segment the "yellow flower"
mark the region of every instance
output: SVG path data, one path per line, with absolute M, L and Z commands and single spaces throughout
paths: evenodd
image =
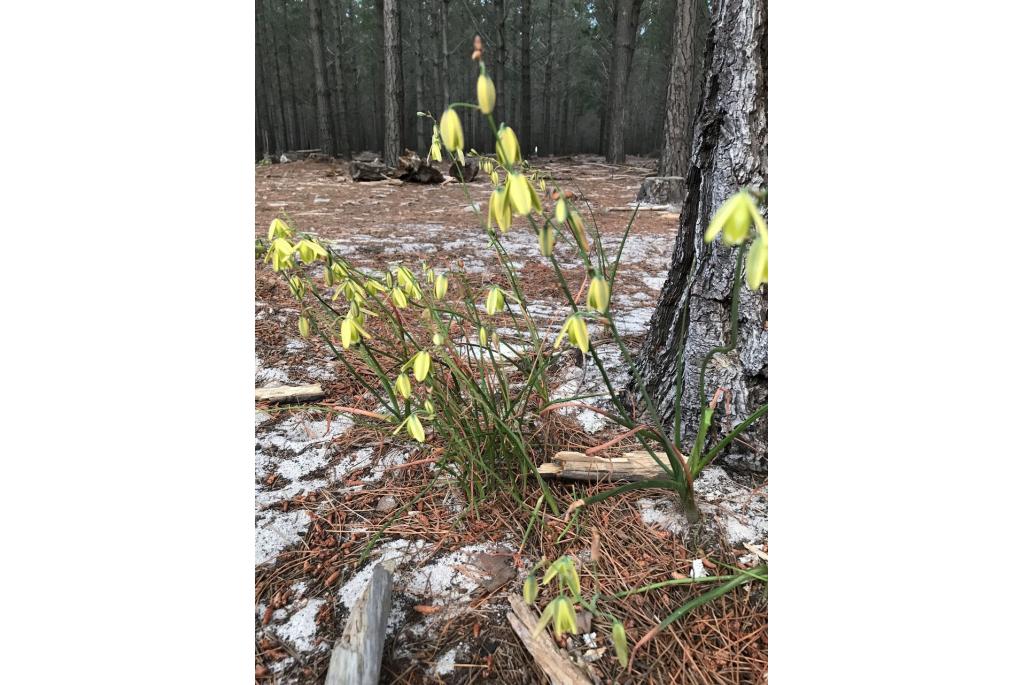
M 301 337 L 308 338 L 310 333 L 310 325 L 309 318 L 305 316 L 299 316 L 298 326 Z
M 405 372 L 401 372 L 398 376 L 395 382 L 395 389 L 398 394 L 405 399 L 408 399 L 411 395 L 412 390 L 411 387 L 411 383 L 408 376 Z
M 526 604 L 531 605 L 534 603 L 538 594 L 538 586 L 536 577 L 532 574 L 530 574 L 524 583 L 523 590 L 523 597 Z
M 432 341 L 434 345 L 439 346 L 444 343 L 444 336 L 439 332 L 435 332 L 432 337 Z
M 302 300 L 306 291 L 305 283 L 297 276 L 294 275 L 289 278 L 289 287 L 294 297 L 298 300 Z
M 488 294 L 485 307 L 488 315 L 493 316 L 504 309 L 505 302 L 503 293 L 501 289 L 497 287 L 492 287 Z
M 479 340 L 481 346 L 487 346 L 487 337 L 486 328 L 482 327 L 479 330 Z
M 761 285 L 768 282 L 768 234 L 766 230 L 759 233 L 751 245 L 746 264 L 746 283 L 751 290 L 758 290 Z
M 349 318 L 345 318 L 341 324 L 341 338 L 344 349 L 348 349 L 351 344 L 360 342 L 360 337 L 357 326 L 353 320 Z
M 425 435 L 423 427 L 419 419 L 415 414 L 411 414 L 408 418 L 406 424 L 407 433 L 416 440 L 422 444 L 425 440 Z
M 575 611 L 572 604 L 566 597 L 558 597 L 548 604 L 541 616 L 539 621 L 533 632 L 533 636 L 537 637 L 554 617 L 554 632 L 556 637 L 561 637 L 565 632 L 578 633 Z
M 624 626 L 620 621 L 616 620 L 613 624 L 612 629 L 612 640 L 619 663 L 624 668 L 628 666 L 628 645 L 627 638 Z
M 434 286 L 434 291 L 435 299 L 439 300 L 444 298 L 447 292 L 448 286 L 448 277 L 442 274 L 435 277 Z
M 267 256 L 272 262 L 273 269 L 275 272 L 285 268 L 290 268 L 294 266 L 294 249 L 288 241 L 282 238 L 276 238 L 271 245 Z
M 482 162 L 481 169 L 487 174 L 491 174 L 494 169 L 493 163 L 489 159 Z
M 556 219 L 560 224 L 564 224 L 568 217 L 567 205 L 564 199 L 560 198 L 556 203 L 555 210 Z
M 488 228 L 490 229 L 495 224 L 504 232 L 509 228 L 512 218 L 512 211 L 508 196 L 508 191 L 507 186 L 503 186 L 492 191 L 489 201 L 488 212 Z
M 414 377 L 419 382 L 423 382 L 426 378 L 429 372 L 431 364 L 431 358 L 429 353 L 425 350 L 421 350 L 414 356 L 413 361 Z
M 433 403 L 428 399 L 424 401 L 423 406 L 424 410 L 428 412 L 428 418 L 433 418 L 435 413 L 435 409 Z
M 408 301 L 406 295 L 400 288 L 397 287 L 392 289 L 391 294 L 392 300 L 397 307 L 403 309 L 408 306 Z
M 318 258 L 322 258 L 326 259 L 328 255 L 327 251 L 319 244 L 304 238 L 296 246 L 302 261 L 307 264 L 314 262 Z
M 276 238 L 287 238 L 292 236 L 292 230 L 283 220 L 276 218 L 271 222 L 268 234 L 268 241 L 272 241 Z
M 607 281 L 600 275 L 596 275 L 591 281 L 588 289 L 587 302 L 588 306 L 597 311 L 603 313 L 607 311 L 609 305 L 610 291 Z
M 709 223 L 704 237 L 706 242 L 712 242 L 724 228 L 723 241 L 726 245 L 734 246 L 743 243 L 749 235 L 749 229 L 752 221 L 757 228 L 759 233 L 767 230 L 766 223 L 761 215 L 756 202 L 752 195 L 746 191 L 741 191 L 728 198 L 715 214 Z
M 440 134 L 446 148 L 451 152 L 461 151 L 464 143 L 463 131 L 460 120 L 454 109 L 448 108 L 441 117 L 440 124 Z
M 548 221 L 539 229 L 538 236 L 539 249 L 542 256 L 550 258 L 553 253 L 553 248 L 555 243 L 556 235 L 554 229 Z
M 477 95 L 481 113 L 485 115 L 492 113 L 494 108 L 496 97 L 495 85 L 491 79 L 482 73 L 478 78 L 477 83 Z
M 532 185 L 524 175 L 514 173 L 509 175 L 508 186 L 508 193 L 512 209 L 516 215 L 523 216 L 528 215 L 534 209 L 541 212 L 541 206 L 539 198 Z
M 499 131 L 496 146 L 496 152 L 500 163 L 507 167 L 517 163 L 521 161 L 521 157 L 518 139 L 514 131 L 510 127 L 504 126 Z
M 411 289 L 416 285 L 415 278 L 409 269 L 403 266 L 399 266 L 397 270 L 397 281 L 399 286 L 408 294 Z
M 561 346 L 562 340 L 567 336 L 570 343 L 577 347 L 584 353 L 589 352 L 589 336 L 586 324 L 581 315 L 577 313 L 569 317 L 563 325 L 554 343 L 554 348 L 557 349 Z
M 576 210 L 570 210 L 568 218 L 568 223 L 579 245 L 584 252 L 589 252 L 590 248 L 582 218 Z

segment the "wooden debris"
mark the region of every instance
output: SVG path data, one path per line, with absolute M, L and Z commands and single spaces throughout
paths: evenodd
M 349 166 L 352 180 L 357 182 L 376 181 L 385 180 L 389 168 L 382 162 L 376 159 L 372 161 L 353 160 Z
M 255 398 L 257 402 L 288 402 L 311 401 L 324 397 L 324 393 L 319 383 L 297 386 L 284 386 L 255 389 Z
M 679 208 L 679 205 L 664 204 L 658 205 L 641 205 L 638 207 L 635 205 L 626 206 L 610 207 L 606 208 L 607 212 L 616 211 L 628 212 L 639 211 L 659 211 L 676 213 Z
M 421 183 L 442 183 L 444 176 L 440 170 L 431 165 L 429 159 L 422 159 L 415 151 L 406 149 L 404 154 L 399 159 L 395 174 L 400 180 Z
M 460 178 L 459 172 L 461 167 L 462 176 L 462 180 L 468 183 L 475 180 L 480 170 L 479 163 L 474 158 L 467 158 L 464 166 L 455 161 L 451 164 L 448 171 L 448 175 L 456 179 Z
M 370 582 L 352 607 L 349 619 L 342 635 L 337 641 L 333 649 L 326 678 L 325 685 L 377 685 L 380 677 L 381 663 L 388 617 L 390 613 L 393 581 L 392 573 L 378 563 L 373 570 Z
M 665 472 L 651 456 L 645 451 L 628 452 L 616 457 L 609 458 L 568 451 L 562 451 L 555 454 L 552 462 L 542 464 L 537 468 L 540 474 L 572 480 L 594 481 L 599 480 L 628 481 L 637 481 L 666 476 Z M 661 452 L 655 452 L 664 464 L 669 465 L 668 456 Z
M 591 679 L 582 673 L 557 646 L 546 630 L 534 638 L 532 632 L 539 621 L 535 612 L 527 606 L 522 598 L 517 595 L 510 595 L 509 599 L 512 610 L 506 615 L 511 626 L 547 677 L 551 685 L 591 685 Z

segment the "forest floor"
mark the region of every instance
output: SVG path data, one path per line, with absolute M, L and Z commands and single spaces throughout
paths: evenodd
M 429 460 L 438 448 L 410 442 L 357 417 L 330 410 L 334 405 L 375 409 L 376 401 L 359 387 L 321 341 L 298 337 L 296 304 L 284 280 L 259 259 L 255 266 L 256 387 L 320 382 L 327 397 L 315 405 L 257 406 L 255 416 L 255 658 L 259 683 L 323 683 L 331 648 L 375 563 L 384 562 L 394 569 L 395 585 L 381 683 L 540 683 L 546 680 L 507 622 L 508 594 L 519 594 L 527 571 L 540 559 L 571 555 L 579 562 L 583 591 L 610 594 L 669 579 L 756 566 L 751 546 L 767 551 L 767 480 L 710 466 L 697 483 L 705 523 L 690 528 L 667 493 L 641 490 L 579 510 L 575 523 L 546 514 L 531 526 L 531 509 L 500 493 L 478 507 L 468 507 L 462 490 L 442 479 L 423 492 L 436 475 Z M 352 183 L 344 164 L 304 161 L 256 168 L 256 237 L 263 237 L 272 218 L 282 217 L 297 231 L 311 233 L 357 266 L 378 271 L 404 263 L 418 274 L 421 260 L 438 266 L 459 261 L 482 285 L 498 266 L 459 184 Z M 767 591 L 762 584 L 748 584 L 688 614 L 639 648 L 629 669 L 620 668 L 610 641 L 608 621 L 596 617 L 563 647 L 595 683 L 764 683 L 767 671 Z M 640 211 L 624 248 L 612 313 L 631 349 L 638 349 L 668 268 L 678 225 L 678 212 Z M 608 166 L 599 158 L 578 156 L 536 162 L 590 205 L 606 245 L 619 242 L 631 212 L 608 210 L 633 202 L 641 178 L 651 173 L 654 160 L 630 158 L 626 166 Z M 525 276 L 526 294 L 541 321 L 557 330 L 569 310 L 549 269 L 538 257 L 535 237 L 517 221 L 502 240 Z M 699 593 L 693 586 L 673 586 L 609 602 L 608 610 L 625 622 L 632 646 L 672 611 Z M 590 409 L 566 409 L 551 453 L 600 445 L 618 433 L 614 424 Z M 598 392 L 601 379 L 580 361 L 562 366 L 555 381 L 568 396 Z M 551 481 L 561 507 L 607 486 Z M 622 357 L 592 332 L 616 384 L 624 389 L 627 380 Z M 482 178 L 469 186 L 470 197 L 485 211 L 490 185 Z M 536 484 L 524 483 L 521 497 L 530 504 L 538 500 Z M 571 285 L 586 283 L 585 272 L 566 270 Z M 606 452 L 636 448 L 624 441 Z M 372 541 L 374 547 L 362 564 L 359 559 Z M 599 408 L 607 397 L 588 400 Z

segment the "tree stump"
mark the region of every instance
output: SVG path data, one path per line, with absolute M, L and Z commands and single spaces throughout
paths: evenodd
M 439 183 L 443 181 L 443 175 L 440 170 L 432 166 L 429 161 L 422 158 L 413 150 L 406 149 L 404 154 L 399 159 L 397 169 L 397 178 L 406 181 L 421 183 Z
M 464 166 L 455 160 L 449 167 L 448 175 L 459 180 L 461 169 L 462 180 L 467 183 L 475 180 L 479 172 L 479 164 L 475 159 L 469 158 Z
M 685 190 L 685 178 L 681 176 L 654 176 L 643 179 L 637 195 L 637 202 L 656 205 L 669 205 L 681 206 Z
M 371 161 L 363 161 L 354 159 L 350 165 L 350 171 L 352 180 L 357 182 L 362 181 L 380 181 L 386 178 L 385 174 L 388 169 L 378 158 Z

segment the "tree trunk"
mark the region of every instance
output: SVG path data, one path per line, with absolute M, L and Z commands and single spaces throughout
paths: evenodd
M 339 56 L 348 67 L 348 78 L 346 83 L 348 96 L 352 106 L 347 108 L 348 116 L 348 128 L 350 132 L 350 154 L 366 148 L 366 129 L 362 113 L 361 94 L 359 87 L 356 54 L 356 41 L 353 25 L 355 18 L 353 4 L 353 0 L 348 0 L 347 11 L 341 11 L 340 19 L 341 23 L 338 27 Z M 349 53 L 346 57 L 345 52 Z
M 397 166 L 401 151 L 401 119 L 402 115 L 400 101 L 402 82 L 400 58 L 400 37 L 398 0 L 383 0 L 384 50 L 384 83 L 385 87 L 384 108 L 384 141 L 383 152 L 385 164 L 391 167 Z
M 639 15 L 643 0 L 618 0 L 616 7 L 615 38 L 611 90 L 611 101 L 607 123 L 608 133 L 608 143 L 606 156 L 609 163 L 620 164 L 625 161 L 624 138 L 627 87 L 639 20 Z
M 734 268 L 739 248 L 728 248 L 719 239 L 707 246 L 702 235 L 712 215 L 729 196 L 744 186 L 758 188 L 767 186 L 767 0 L 723 0 L 716 7 L 705 50 L 705 71 L 678 233 L 668 277 L 664 285 L 639 360 L 648 390 L 668 428 L 673 420 L 678 350 L 683 350 L 681 421 L 683 440 L 693 440 L 702 398 L 697 384 L 701 362 L 708 351 L 727 342 Z M 732 353 L 716 355 L 707 367 L 706 396 L 721 386 L 727 390 L 726 401 L 719 404 L 709 436 L 714 441 L 767 402 L 767 288 L 753 294 L 745 285 L 740 290 L 738 345 Z M 723 461 L 760 470 L 767 469 L 767 421 L 758 421 L 731 445 Z
M 296 82 L 296 73 L 292 56 L 291 42 L 286 36 L 288 70 L 289 92 L 290 97 L 289 99 L 291 119 L 291 124 L 289 128 L 289 149 L 298 149 L 305 146 L 300 144 L 300 122 L 298 112 L 297 100 L 295 84 Z
M 511 102 L 510 93 L 506 92 L 505 66 L 506 60 L 506 41 L 505 4 L 504 0 L 497 0 L 495 4 L 497 9 L 497 58 L 494 64 L 494 77 L 497 95 L 495 108 L 493 114 L 495 121 L 500 124 L 503 120 L 500 112 L 504 111 L 507 117 L 511 109 L 506 109 L 507 104 Z
M 659 164 L 659 176 L 684 176 L 689 164 L 693 126 L 693 108 L 696 104 L 694 94 L 700 87 L 699 77 L 702 66 L 707 13 L 705 0 L 677 0 L 675 8 L 671 66 L 667 89 L 662 149 Z
M 552 75 L 555 56 L 555 45 L 553 39 L 553 16 L 554 0 L 548 0 L 547 29 L 547 47 L 548 53 L 545 66 L 543 123 L 544 147 L 544 153 L 549 156 L 553 154 L 554 140 L 554 133 L 552 125 Z
M 384 17 L 385 13 L 384 0 L 375 0 L 377 39 L 375 43 L 379 51 L 379 56 L 376 73 L 375 96 L 377 101 L 375 122 L 376 130 L 376 145 L 378 150 L 383 151 L 385 144 L 386 117 L 385 110 L 386 85 L 385 70 L 385 63 L 386 43 L 384 25 Z
M 426 69 L 425 56 L 422 47 L 427 41 L 423 31 L 424 22 L 422 0 L 417 0 L 413 13 L 413 38 L 411 42 L 414 47 L 415 55 L 414 69 L 415 73 L 415 83 L 416 113 L 425 110 L 424 99 L 424 73 Z M 416 141 L 416 151 L 427 155 L 428 147 L 426 140 L 426 120 L 416 114 L 414 120 L 414 125 Z
M 443 100 L 442 107 L 445 108 L 451 103 L 450 93 L 449 74 L 448 23 L 448 8 L 449 0 L 441 0 L 439 9 L 440 17 L 442 61 L 442 68 L 441 77 L 443 92 Z M 440 118 L 441 112 L 437 112 L 434 116 Z
M 310 36 L 314 73 L 314 79 L 316 95 L 316 109 L 319 139 L 319 146 L 323 153 L 329 157 L 334 156 L 334 145 L 331 133 L 331 114 L 328 91 L 325 77 L 324 46 L 322 26 L 322 15 L 320 0 L 308 0 L 308 5 L 310 21 Z
M 338 152 L 346 156 L 351 156 L 351 144 L 352 133 L 349 124 L 348 108 L 345 85 L 344 70 L 342 59 L 343 40 L 341 15 L 344 11 L 341 6 L 341 0 L 329 0 L 332 7 L 333 25 L 333 31 L 327 30 L 328 34 L 334 36 L 330 42 L 334 45 L 333 67 L 334 75 L 334 101 L 337 112 Z
M 523 157 L 529 156 L 533 150 L 531 112 L 532 108 L 530 47 L 531 35 L 531 0 L 524 0 L 522 11 L 522 21 L 521 72 L 521 131 L 518 136 L 522 147 Z

